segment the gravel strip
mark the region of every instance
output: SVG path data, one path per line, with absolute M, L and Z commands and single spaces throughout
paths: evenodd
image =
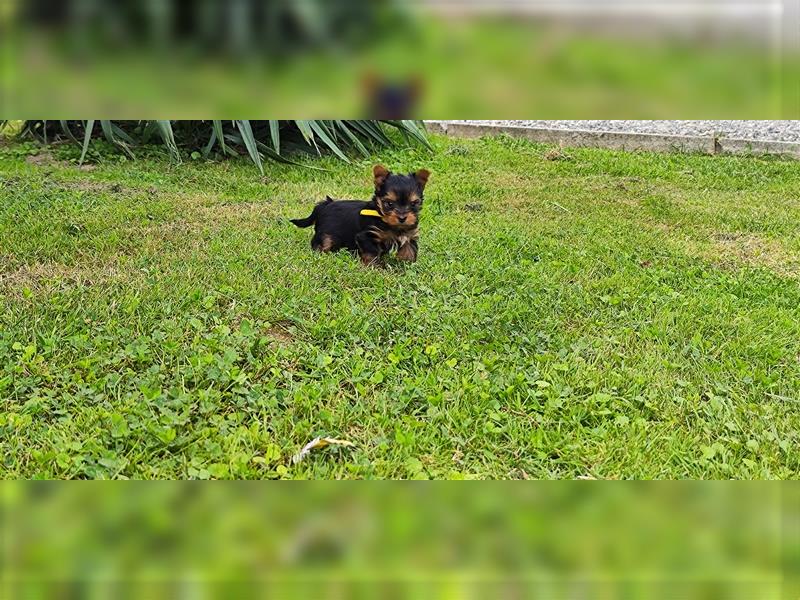
M 800 142 L 800 120 L 581 120 L 489 120 L 487 121 L 450 121 L 456 123 L 464 123 L 572 130 L 604 131 L 632 133 L 649 133 L 665 135 L 677 135 L 706 136 L 716 132 L 719 137 L 758 141 Z

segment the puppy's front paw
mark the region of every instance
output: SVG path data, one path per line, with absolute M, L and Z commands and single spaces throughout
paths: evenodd
M 402 261 L 411 262 L 415 262 L 417 258 L 417 252 L 415 248 L 410 244 L 405 244 L 400 247 L 397 252 L 397 259 Z
M 383 266 L 381 259 L 378 255 L 367 254 L 365 253 L 361 253 L 360 258 L 363 265 L 376 268 L 379 268 Z

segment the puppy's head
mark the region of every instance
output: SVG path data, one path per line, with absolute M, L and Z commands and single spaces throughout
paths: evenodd
M 417 226 L 419 215 L 424 199 L 423 193 L 430 174 L 429 170 L 423 169 L 407 174 L 396 174 L 392 173 L 382 165 L 376 165 L 373 170 L 375 189 L 375 200 L 383 221 L 390 226 L 397 229 L 412 229 Z
M 405 81 L 393 82 L 376 73 L 370 72 L 364 77 L 363 82 L 367 103 L 368 117 L 374 119 L 385 119 L 392 120 L 409 118 L 414 114 L 423 89 L 423 80 L 418 76 L 414 76 Z

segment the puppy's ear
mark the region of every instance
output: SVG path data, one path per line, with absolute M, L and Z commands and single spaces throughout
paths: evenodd
M 373 168 L 374 182 L 377 191 L 384 183 L 390 174 L 390 172 L 382 165 L 377 165 Z
M 419 185 L 421 190 L 425 190 L 424 189 L 430 176 L 430 172 L 426 169 L 422 169 L 417 171 L 417 172 L 413 174 Z
M 379 88 L 380 86 L 380 81 L 378 77 L 375 73 L 370 71 L 366 73 L 362 76 L 362 86 L 367 96 L 371 99 Z
M 415 102 L 420 98 L 424 90 L 424 82 L 422 78 L 417 75 L 413 75 L 408 84 L 407 88 L 411 96 L 412 101 Z

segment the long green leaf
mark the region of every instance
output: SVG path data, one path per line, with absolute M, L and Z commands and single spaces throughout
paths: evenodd
M 433 150 L 433 149 L 424 133 L 424 125 L 420 122 L 412 120 L 402 120 L 397 127 L 404 131 L 406 131 L 412 135 L 417 141 L 426 146 L 429 150 Z
M 274 151 L 280 155 L 280 120 L 269 120 L 269 124 L 273 147 Z
M 79 144 L 77 139 L 69 127 L 69 124 L 67 120 L 60 120 L 61 129 L 68 138 L 77 144 Z
M 309 126 L 337 156 L 346 162 L 350 162 L 347 157 L 336 144 L 325 130 L 324 126 L 317 122 L 312 120 L 313 121 L 309 121 Z
M 313 130 L 309 124 L 313 121 L 307 120 L 294 120 L 295 123 L 303 136 L 305 140 L 308 144 L 313 146 L 316 151 L 318 155 L 322 155 L 317 145 Z
M 203 151 L 203 156 L 207 159 L 217 139 L 216 131 L 212 128 L 211 136 L 208 143 Z
M 181 161 L 180 154 L 175 139 L 174 134 L 170 120 L 157 120 L 156 122 L 161 135 L 162 139 L 167 146 L 170 152 L 179 164 Z
M 135 158 L 132 152 L 125 143 L 115 135 L 115 126 L 117 131 L 124 133 L 109 120 L 100 120 L 102 130 L 107 140 L 111 143 L 119 147 L 132 158 Z
M 390 140 L 381 129 L 379 124 L 364 120 L 354 120 L 349 123 L 357 130 L 367 137 L 371 137 L 381 146 L 392 146 L 391 140 Z
M 141 143 L 144 144 L 150 143 L 149 142 L 154 133 L 159 131 L 158 121 L 145 121 L 145 125 L 142 132 L 141 136 Z
M 85 127 L 85 132 L 84 136 L 83 149 L 79 160 L 79 164 L 82 165 L 84 161 L 89 145 L 91 139 L 92 133 L 94 126 L 95 120 L 87 120 Z
M 242 137 L 245 146 L 251 158 L 256 165 L 262 175 L 264 174 L 263 166 L 256 142 L 253 133 L 251 125 L 249 120 L 237 120 L 236 123 Z
M 223 153 L 227 153 L 227 149 L 225 143 L 225 138 L 223 132 L 223 125 L 221 120 L 212 120 L 212 127 L 217 139 L 219 140 L 222 148 Z
M 296 120 L 294 121 L 304 138 L 307 143 L 311 144 L 314 136 L 309 124 L 309 120 Z
M 325 130 L 334 142 L 338 142 L 339 137 L 336 129 L 335 122 L 330 120 L 317 120 L 312 122 L 317 124 L 324 130 Z
M 341 131 L 349 138 L 351 142 L 356 148 L 365 158 L 369 156 L 369 152 L 356 135 L 352 132 L 344 121 L 338 120 L 337 119 L 336 123 L 340 131 Z
M 281 153 L 281 122 L 277 120 L 273 119 L 269 121 L 269 133 L 272 138 L 272 149 L 279 154 Z
M 113 143 L 116 141 L 113 135 L 111 128 L 111 120 L 100 120 L 101 128 L 105 137 L 108 142 Z
M 257 141 L 257 147 L 268 157 L 278 162 L 295 166 L 299 166 L 321 171 L 327 171 L 327 169 L 297 162 L 289 159 L 282 155 L 277 153 L 271 148 L 265 144 Z
M 130 144 L 136 144 L 136 141 L 127 133 L 118 126 L 112 123 L 112 130 L 116 138 Z

